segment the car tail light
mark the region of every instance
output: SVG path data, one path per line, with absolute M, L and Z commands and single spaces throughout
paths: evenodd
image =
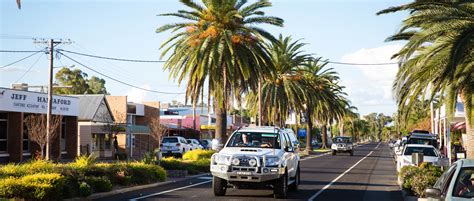
M 176 146 L 180 146 L 180 143 L 177 143 Z

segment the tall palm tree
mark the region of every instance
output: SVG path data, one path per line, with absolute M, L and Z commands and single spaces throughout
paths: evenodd
M 335 113 L 338 111 L 337 106 L 340 96 L 342 93 L 342 88 L 338 83 L 339 78 L 336 72 L 331 68 L 326 69 L 324 68 L 327 62 L 320 62 L 321 57 L 307 62 L 303 69 L 304 73 L 304 79 L 309 81 L 310 85 L 306 93 L 307 106 L 305 109 L 308 119 L 307 120 L 307 130 L 309 131 L 313 128 L 313 122 L 322 126 L 322 148 L 327 148 L 327 140 L 326 125 L 335 117 Z M 312 149 L 311 141 L 312 137 L 308 131 L 306 145 L 308 151 Z
M 308 85 L 307 81 L 301 77 L 301 73 L 299 69 L 311 56 L 307 54 L 303 54 L 301 49 L 305 44 L 298 41 L 292 41 L 291 37 L 284 37 L 280 34 L 278 41 L 272 42 L 268 45 L 268 51 L 270 54 L 270 60 L 274 68 L 272 72 L 263 80 L 261 92 L 262 104 L 266 111 L 270 121 L 277 126 L 283 126 L 291 109 L 294 111 L 300 111 L 303 107 L 306 97 L 305 95 Z M 255 103 L 258 97 L 256 93 L 249 94 L 247 103 L 249 108 L 253 108 L 254 112 L 257 106 Z
M 403 21 L 403 25 L 398 33 L 388 38 L 389 41 L 398 40 L 408 40 L 407 44 L 393 57 L 400 58 L 400 68 L 393 86 L 399 107 L 406 107 L 410 108 L 420 95 L 423 99 L 425 94 L 430 94 L 430 99 L 439 93 L 447 96 L 446 100 L 447 112 L 452 117 L 458 96 L 463 100 L 465 110 L 468 138 L 466 145 L 468 158 L 474 158 L 474 112 L 473 108 L 474 100 L 474 2 L 465 0 L 451 0 L 435 1 L 417 0 L 412 3 L 386 9 L 379 12 L 381 14 L 402 11 L 410 11 L 410 16 Z
M 255 88 L 257 79 L 262 75 L 268 74 L 272 67 L 267 63 L 270 59 L 264 45 L 265 40 L 276 40 L 273 36 L 257 25 L 264 24 L 283 26 L 283 20 L 276 17 L 266 16 L 261 8 L 270 7 L 271 3 L 266 0 L 262 0 L 246 5 L 248 0 L 202 0 L 201 5 L 191 0 L 180 0 L 183 5 L 188 6 L 188 10 L 180 10 L 175 13 L 162 14 L 161 16 L 172 16 L 187 20 L 184 22 L 168 24 L 157 29 L 158 33 L 170 30 L 174 35 L 167 40 L 161 47 L 163 51 L 161 57 L 170 56 L 163 67 L 171 72 L 170 76 L 180 83 L 187 81 L 186 97 L 194 103 L 203 95 L 205 83 L 208 83 L 209 103 L 211 97 L 217 101 L 216 110 L 216 133 L 215 137 L 219 140 L 225 140 L 227 123 L 226 121 L 227 107 L 230 95 L 236 96 L 250 88 Z

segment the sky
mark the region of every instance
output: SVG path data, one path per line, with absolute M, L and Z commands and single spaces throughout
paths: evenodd
M 133 59 L 160 60 L 160 45 L 172 34 L 168 32 L 158 34 L 154 31 L 161 25 L 183 21 L 177 18 L 157 16 L 158 14 L 174 12 L 186 8 L 176 0 L 22 0 L 21 11 L 16 6 L 16 0 L 1 0 L 0 5 L 0 50 L 42 50 L 46 44 L 36 43 L 31 38 L 44 39 L 69 39 L 74 43 L 62 44 L 56 48 L 95 55 Z M 403 42 L 384 42 L 387 37 L 396 33 L 407 13 L 399 13 L 377 16 L 376 12 L 388 7 L 409 3 L 403 0 L 272 0 L 273 6 L 263 10 L 266 14 L 284 19 L 284 27 L 263 26 L 264 28 L 276 36 L 280 34 L 298 39 L 307 44 L 303 49 L 308 53 L 333 61 L 356 63 L 378 63 L 397 62 L 389 58 L 403 46 Z M 363 115 L 374 112 L 392 115 L 396 110 L 391 88 L 397 69 L 397 65 L 370 66 L 362 65 L 344 65 L 328 64 L 332 68 L 340 74 L 341 82 L 353 105 L 357 107 L 359 113 Z M 169 78 L 169 73 L 163 70 L 163 63 L 137 63 L 110 61 L 68 54 L 72 58 L 99 72 L 121 81 L 147 89 L 165 92 L 184 92 L 186 83 L 180 84 Z M 12 83 L 24 82 L 30 85 L 46 85 L 48 81 L 49 56 L 41 53 L 5 68 L 1 67 L 27 56 L 32 53 L 0 53 L 0 87 L 11 87 Z M 169 102 L 173 100 L 184 101 L 184 95 L 159 94 L 145 91 L 127 86 L 106 78 L 106 89 L 113 95 L 128 95 L 129 101 L 139 102 L 144 101 L 156 101 Z M 63 56 L 57 55 L 54 61 L 54 67 L 67 66 L 80 69 L 90 76 L 103 77 L 79 65 Z

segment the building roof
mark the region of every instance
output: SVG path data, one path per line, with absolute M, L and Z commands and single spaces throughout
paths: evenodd
M 93 94 L 95 95 L 71 95 L 74 97 L 78 97 L 79 99 L 79 113 L 78 120 L 81 121 L 93 121 L 97 120 L 96 114 L 97 114 L 99 110 L 102 103 L 104 101 L 110 116 L 109 121 L 114 121 L 113 117 L 110 113 L 110 108 L 105 97 L 105 95 L 101 94 L 96 94 L 98 95 Z

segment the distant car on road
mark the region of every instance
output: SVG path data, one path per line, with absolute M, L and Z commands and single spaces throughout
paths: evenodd
M 222 150 L 211 157 L 211 165 L 210 169 L 213 176 L 212 187 L 215 196 L 224 196 L 229 186 L 239 189 L 273 189 L 274 198 L 286 198 L 288 190 L 297 190 L 300 179 L 299 155 L 295 153 L 295 149 L 287 132 L 275 127 L 256 127 L 254 128 L 243 128 L 234 132 L 225 145 Z
M 398 155 L 397 164 L 397 171 L 399 171 L 405 166 L 412 166 L 414 165 L 412 161 L 412 154 L 415 153 L 422 153 L 423 155 L 423 161 L 421 162 L 433 163 L 431 164 L 437 165 L 439 160 L 441 156 L 439 152 L 436 148 L 431 145 L 408 144 L 407 144 L 404 148 L 401 155 L 399 157 Z
M 335 137 L 333 140 L 333 144 L 331 145 L 332 155 L 336 155 L 336 153 L 340 153 L 342 152 L 349 153 L 352 157 L 354 152 L 353 147 L 352 138 L 350 137 Z
M 185 138 L 177 136 L 170 136 L 168 137 L 164 137 L 161 144 L 160 143 L 161 151 L 163 156 L 181 156 L 185 153 L 190 150 L 190 146 L 187 142 Z
M 190 150 L 192 150 L 203 149 L 203 148 L 200 144 L 198 140 L 194 139 L 186 139 L 187 142 L 190 146 Z
M 425 194 L 429 200 L 454 201 L 472 201 L 474 198 L 474 160 L 470 159 L 462 159 L 464 160 L 459 160 L 452 164 L 450 168 L 442 174 L 433 187 L 425 190 Z

